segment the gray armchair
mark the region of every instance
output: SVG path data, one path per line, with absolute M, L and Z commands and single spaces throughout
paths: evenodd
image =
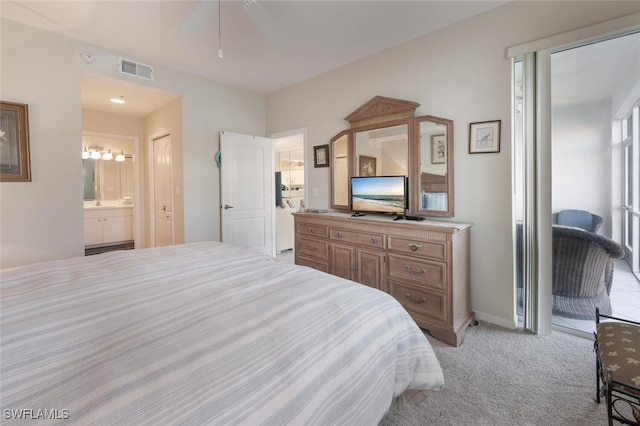
M 595 320 L 594 314 L 597 306 L 601 313 L 608 315 L 612 313 L 609 296 L 613 280 L 613 258 L 623 258 L 624 251 L 621 245 L 606 237 L 579 228 L 553 225 L 553 275 L 552 291 L 553 297 L 552 314 L 564 317 L 585 320 Z
M 552 223 L 565 226 L 571 226 L 581 228 L 591 232 L 597 233 L 603 221 L 602 217 L 584 210 L 567 209 L 552 214 Z

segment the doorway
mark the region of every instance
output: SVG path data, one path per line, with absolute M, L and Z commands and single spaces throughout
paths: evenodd
M 151 163 L 150 168 L 151 176 L 150 181 L 152 188 L 150 188 L 153 199 L 153 216 L 152 221 L 154 225 L 151 237 L 152 245 L 156 247 L 174 245 L 173 206 L 174 206 L 173 193 L 173 167 L 172 138 L 170 133 L 162 133 L 150 137 L 150 145 Z
M 583 320 L 552 314 L 552 266 L 559 260 L 552 258 L 551 228 L 553 213 L 566 209 L 576 209 L 591 212 L 604 218 L 599 233 L 619 243 L 623 243 L 625 226 L 623 210 L 630 206 L 623 198 L 625 179 L 621 124 L 640 101 L 640 33 L 627 34 L 581 43 L 559 49 L 550 49 L 526 54 L 514 60 L 514 182 L 515 186 L 514 203 L 517 298 L 517 310 L 526 329 L 536 331 L 541 324 L 544 330 L 550 316 L 554 328 L 570 329 L 579 333 L 590 332 L 594 325 L 594 320 Z M 640 283 L 635 282 L 632 294 L 626 293 L 625 284 L 631 276 L 625 262 L 615 261 L 614 281 L 610 291 L 614 315 L 626 312 L 621 305 L 616 306 L 620 289 L 636 317 L 640 311 Z
M 274 166 L 276 177 L 276 181 L 280 181 L 276 188 L 276 208 L 275 212 L 276 230 L 276 256 L 282 260 L 293 262 L 294 236 L 294 223 L 292 213 L 305 208 L 306 196 L 306 180 L 305 143 L 306 129 L 298 129 L 270 136 L 274 141 Z
M 82 138 L 84 210 L 85 225 L 84 230 L 85 254 L 94 254 L 117 249 L 132 249 L 140 246 L 141 237 L 140 228 L 140 189 L 139 178 L 140 164 L 135 160 L 139 151 L 139 141 L 137 137 L 95 132 L 83 131 Z M 111 210 L 105 214 L 107 207 Z

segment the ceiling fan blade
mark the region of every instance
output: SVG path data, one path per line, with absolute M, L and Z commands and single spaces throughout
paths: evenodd
M 217 14 L 218 5 L 218 1 L 205 0 L 201 0 L 190 13 L 181 23 L 181 29 L 187 31 L 199 31 L 214 14 Z
M 260 29 L 270 41 L 273 45 L 281 45 L 285 43 L 286 39 L 285 33 L 264 9 L 256 0 L 242 0 L 242 7 L 252 20 Z

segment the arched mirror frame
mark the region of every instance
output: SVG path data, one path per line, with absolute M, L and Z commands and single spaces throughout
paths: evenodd
M 453 145 L 453 121 L 448 119 L 427 115 L 414 118 L 414 132 L 415 138 L 409 148 L 413 150 L 411 157 L 413 161 L 410 179 L 410 202 L 411 214 L 434 217 L 454 217 L 454 176 Z M 421 141 L 421 123 L 425 122 L 434 123 L 445 128 L 446 142 L 446 175 L 444 176 L 442 185 L 446 188 L 446 209 L 442 210 L 433 210 L 421 209 L 421 196 L 423 188 L 422 170 L 421 165 L 421 150 L 426 150 L 431 153 L 432 149 L 430 140 Z
M 408 139 L 408 163 L 407 168 L 409 180 L 409 214 L 436 217 L 452 217 L 454 213 L 453 162 L 453 121 L 428 115 L 418 117 L 414 117 L 415 110 L 421 105 L 415 102 L 376 96 L 349 115 L 345 119 L 350 125 L 351 129 L 342 131 L 331 139 L 330 148 L 331 161 L 330 184 L 331 209 L 349 211 L 349 203 L 350 193 L 347 193 L 347 200 L 346 205 L 335 204 L 336 171 L 335 166 L 334 143 L 346 135 L 348 147 L 347 160 L 347 180 L 352 176 L 356 176 L 357 164 L 354 133 L 405 124 L 407 125 Z M 447 209 L 442 211 L 434 210 L 421 210 L 419 202 L 421 193 L 420 182 L 421 167 L 420 162 L 420 122 L 429 121 L 446 126 L 447 172 L 446 180 L 447 190 Z

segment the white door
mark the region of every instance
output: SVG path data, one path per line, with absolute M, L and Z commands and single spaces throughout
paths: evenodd
M 154 204 L 155 246 L 162 246 L 173 245 L 173 234 L 172 211 L 173 204 L 172 191 L 172 160 L 171 135 L 165 135 L 153 140 L 153 170 L 154 192 Z
M 268 138 L 238 134 L 222 131 L 220 135 L 221 159 L 221 211 L 222 241 L 271 255 L 275 254 L 274 232 L 275 224 L 273 218 L 275 207 L 274 189 L 275 179 L 273 168 L 273 141 Z

